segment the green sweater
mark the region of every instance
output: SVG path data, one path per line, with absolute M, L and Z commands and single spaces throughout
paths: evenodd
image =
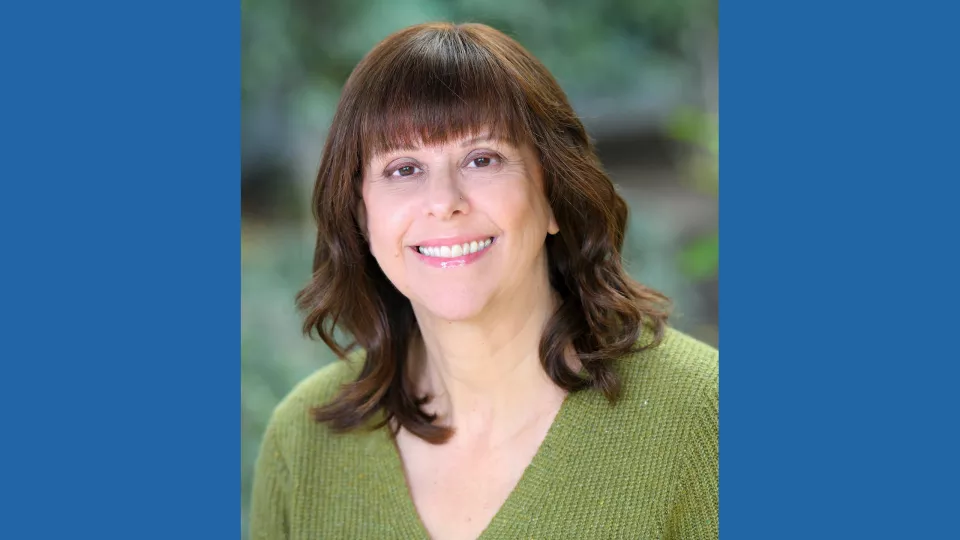
M 614 366 L 623 384 L 620 400 L 613 406 L 595 389 L 568 395 L 538 452 L 480 539 L 714 539 L 718 537 L 718 351 L 672 329 L 659 347 L 619 361 Z M 255 472 L 250 525 L 252 539 L 289 540 L 346 539 L 427 539 L 408 490 L 399 454 L 386 429 L 337 435 L 310 419 L 309 408 L 332 398 L 340 384 L 351 380 L 357 367 L 339 361 L 325 367 L 299 384 L 276 408 L 265 434 Z

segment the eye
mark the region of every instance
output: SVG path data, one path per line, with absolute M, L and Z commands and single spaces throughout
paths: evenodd
M 468 167 L 480 168 L 487 167 L 493 164 L 498 160 L 498 156 L 488 155 L 481 155 L 483 156 L 478 156 L 472 159 L 469 164 Z
M 408 177 L 413 175 L 421 171 L 418 167 L 411 165 L 404 165 L 395 169 L 389 176 L 402 177 Z

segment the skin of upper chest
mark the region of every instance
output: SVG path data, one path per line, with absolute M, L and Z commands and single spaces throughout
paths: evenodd
M 397 440 L 410 493 L 422 523 L 435 540 L 475 539 L 484 531 L 516 487 L 536 453 L 546 434 L 548 426 L 530 430 L 496 447 L 473 443 L 461 443 L 455 440 L 442 445 L 431 445 L 408 434 L 399 436 Z

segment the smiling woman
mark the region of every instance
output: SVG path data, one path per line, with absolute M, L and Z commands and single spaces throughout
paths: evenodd
M 305 379 L 274 411 L 257 465 L 251 520 L 253 538 L 715 538 L 717 534 L 717 351 L 667 327 L 667 298 L 629 278 L 620 262 L 628 207 L 600 165 L 587 134 L 556 81 L 541 64 L 512 39 L 484 25 L 427 24 L 409 28 L 387 38 L 365 57 L 346 83 L 320 162 L 313 203 L 317 234 L 312 280 L 298 296 L 308 334 L 315 332 L 343 360 Z

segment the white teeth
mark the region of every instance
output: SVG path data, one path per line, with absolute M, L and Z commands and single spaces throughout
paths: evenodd
M 416 249 L 422 254 L 431 257 L 447 258 L 458 257 L 480 251 L 490 246 L 492 242 L 492 237 L 485 240 L 468 242 L 459 245 L 445 246 L 434 246 L 426 247 L 420 246 Z

